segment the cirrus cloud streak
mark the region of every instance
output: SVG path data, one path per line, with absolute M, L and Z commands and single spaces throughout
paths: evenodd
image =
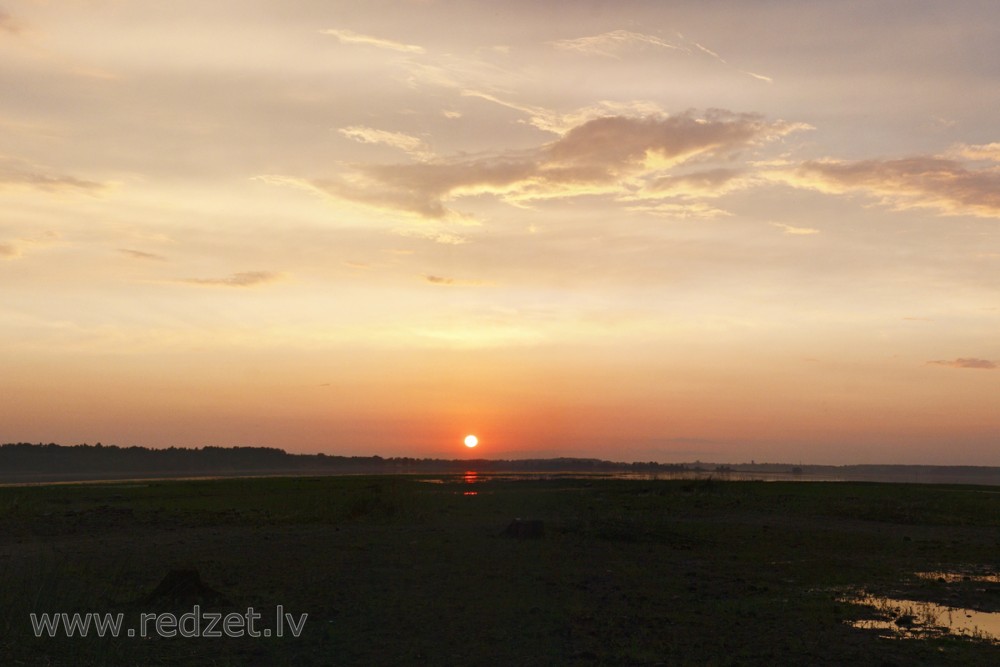
M 189 278 L 176 281 L 182 283 L 201 286 L 216 287 L 250 287 L 274 282 L 282 278 L 281 274 L 265 271 L 250 271 L 236 273 L 224 278 Z
M 429 158 L 432 154 L 425 142 L 420 138 L 402 133 L 376 129 L 364 126 L 351 126 L 338 130 L 343 136 L 361 143 L 386 145 L 403 151 L 420 159 Z
M 424 48 L 417 45 L 412 45 L 372 36 L 358 33 L 344 29 L 326 29 L 319 32 L 336 37 L 341 43 L 346 44 L 363 45 L 383 49 L 407 53 L 413 53 L 420 54 L 425 52 Z
M 65 174 L 57 173 L 24 160 L 0 155 L 0 189 L 7 187 L 25 187 L 49 192 L 72 191 L 94 193 L 108 188 L 106 184 L 79 178 Z
M 685 47 L 668 42 L 655 36 L 621 29 L 600 34 L 572 39 L 557 40 L 551 43 L 558 49 L 618 58 L 618 53 L 625 50 L 646 47 L 650 47 L 689 52 Z
M 976 358 L 959 358 L 952 360 L 938 360 L 926 362 L 929 364 L 953 368 L 974 369 L 994 370 L 998 368 L 998 364 L 994 361 Z

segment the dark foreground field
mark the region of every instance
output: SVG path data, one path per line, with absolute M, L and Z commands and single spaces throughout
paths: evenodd
M 912 485 L 555 479 L 466 483 L 461 476 L 435 485 L 404 476 L 148 482 L 127 484 L 0 488 L 0 664 L 13 665 L 558 665 L 1000 665 L 1000 645 L 973 638 L 888 639 L 848 623 L 876 612 L 846 601 L 855 591 L 941 601 L 987 610 L 1000 610 L 1000 584 L 920 580 L 913 573 L 931 571 L 995 573 L 1000 566 L 1000 494 L 988 487 Z M 245 614 L 249 606 L 262 615 L 255 628 L 271 630 L 270 638 L 34 637 L 30 612 L 123 613 L 123 628 L 138 628 L 140 612 L 185 614 L 196 606 L 202 611 Z M 295 621 L 309 613 L 299 637 L 275 637 L 277 605 Z M 169 571 L 197 569 L 202 589 L 190 581 L 158 586 Z M 521 537 L 502 534 L 516 516 L 545 524 L 522 524 Z

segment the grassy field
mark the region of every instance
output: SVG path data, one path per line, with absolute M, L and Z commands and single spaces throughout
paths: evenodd
M 1000 492 L 988 487 L 835 483 L 601 480 L 593 479 L 502 480 L 467 483 L 460 476 L 432 484 L 404 476 L 234 479 L 0 488 L 0 663 L 7 665 L 558 665 L 1000 665 L 1000 646 L 983 640 L 943 636 L 920 640 L 889 639 L 848 623 L 876 612 L 848 601 L 855 592 L 941 601 L 992 611 L 1000 610 L 1000 585 L 918 579 L 914 573 L 927 571 L 996 572 L 1000 569 Z M 141 612 L 190 612 L 196 603 L 203 611 L 242 614 L 251 606 L 263 616 L 256 627 L 273 629 L 278 604 L 295 618 L 309 614 L 299 637 L 242 638 L 34 637 L 29 613 L 123 613 L 126 627 L 136 626 Z M 156 594 L 157 586 L 169 571 L 197 569 L 206 590 Z M 544 521 L 544 535 L 506 536 L 504 531 L 515 517 Z

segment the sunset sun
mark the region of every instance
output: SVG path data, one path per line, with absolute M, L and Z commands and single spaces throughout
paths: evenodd
M 465 446 L 469 448 L 473 448 L 477 446 L 478 442 L 478 438 L 474 435 L 470 434 L 464 438 L 464 442 Z

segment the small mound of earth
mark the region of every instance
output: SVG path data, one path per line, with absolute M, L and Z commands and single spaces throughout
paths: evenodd
M 179 569 L 169 571 L 151 593 L 140 600 L 142 604 L 150 605 L 154 604 L 165 605 L 191 605 L 198 604 L 224 606 L 232 604 L 224 595 L 208 586 L 202 581 L 199 572 L 195 569 Z

